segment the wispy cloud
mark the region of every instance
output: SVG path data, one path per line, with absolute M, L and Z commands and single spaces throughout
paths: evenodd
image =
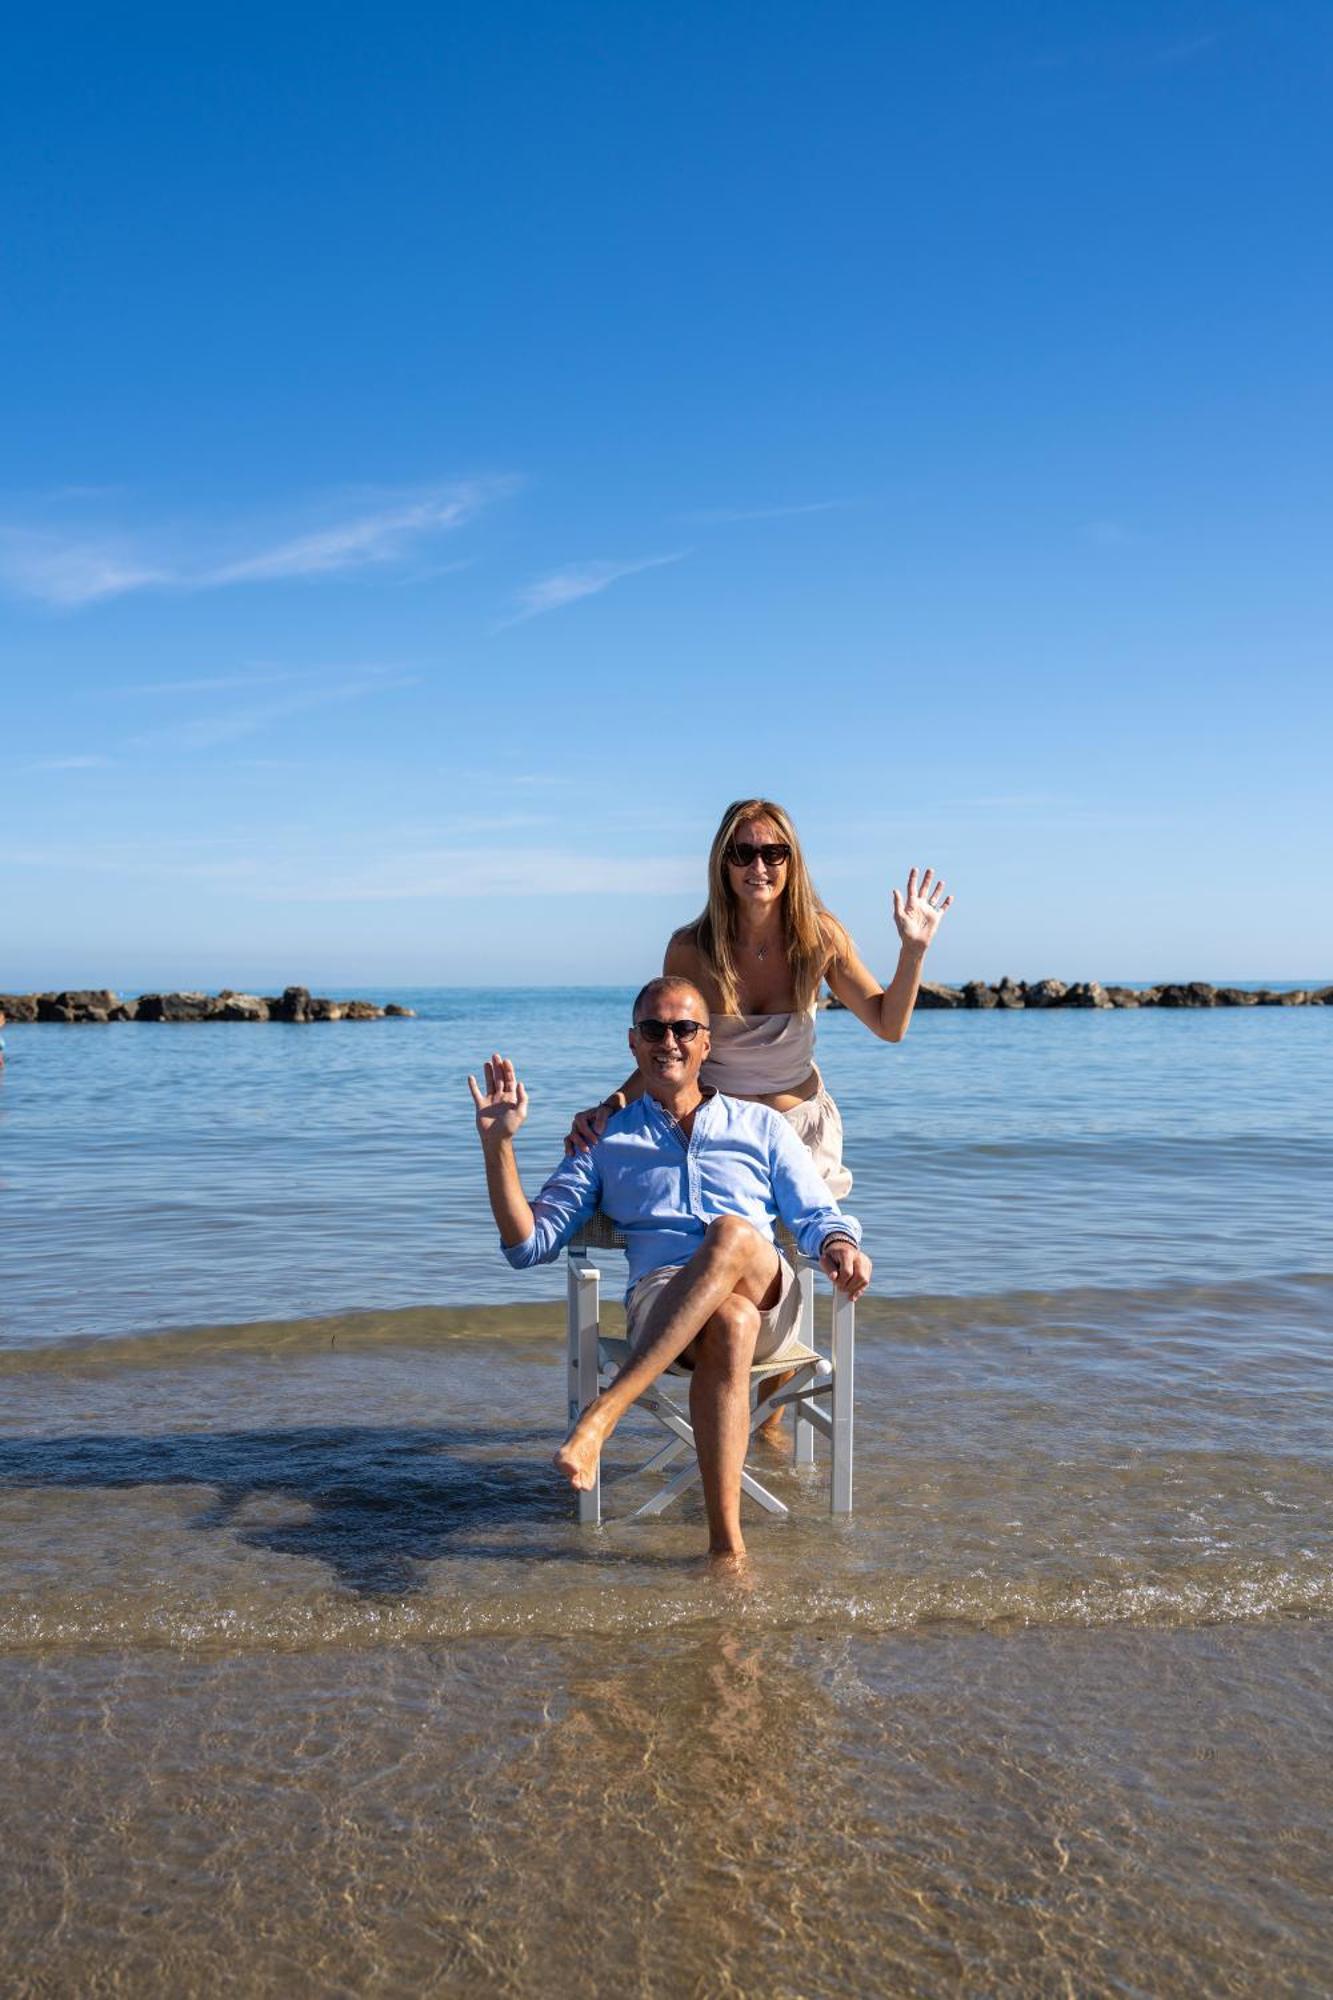
M 844 500 L 835 499 L 808 503 L 772 505 L 752 508 L 721 508 L 691 512 L 678 517 L 686 524 L 698 526 L 719 526 L 813 515 L 844 508 L 852 503 Z
M 1225 39 L 1221 30 L 1163 40 L 1150 36 L 1109 38 L 1039 53 L 1022 61 L 1019 67 L 1031 71 L 1062 72 L 1117 72 L 1126 76 L 1189 64 L 1208 54 Z
M 689 551 L 682 551 L 630 561 L 595 561 L 569 567 L 535 580 L 520 592 L 518 611 L 502 624 L 511 625 L 564 607 L 588 597 L 599 594 L 626 577 L 683 560 Z
M 1207 53 L 1219 44 L 1222 38 L 1221 33 L 1213 32 L 1185 38 L 1161 46 L 1153 50 L 1146 59 L 1148 67 L 1171 67 L 1190 62 Z
M 1112 519 L 1097 519 L 1084 524 L 1083 537 L 1092 547 L 1103 550 L 1115 550 L 1134 546 L 1140 539 L 1136 533 L 1120 521 Z
M 295 716 L 417 684 L 419 676 L 393 676 L 376 673 L 353 681 L 305 687 L 280 698 L 241 705 L 208 715 L 193 718 L 132 738 L 132 748 L 143 751 L 199 751 L 217 748 L 263 731 L 267 727 Z
M 412 841 L 410 828 L 349 829 L 341 838 L 311 846 L 307 828 L 265 827 L 262 841 L 232 837 L 108 841 L 90 849 L 78 842 L 19 842 L 7 856 L 13 865 L 44 870 L 72 869 L 117 877 L 184 882 L 243 892 L 250 903 L 321 905 L 522 898 L 683 895 L 699 889 L 698 854 L 607 857 L 550 845 L 483 843 L 486 821 L 478 817 L 471 832 L 466 816 L 456 816 L 430 838 Z
M 212 585 L 326 575 L 331 572 L 395 562 L 413 551 L 423 539 L 457 528 L 475 516 L 491 495 L 484 486 L 475 484 L 438 492 L 405 505 L 383 507 L 316 532 L 299 536 L 210 571 L 202 580 Z
M 59 607 L 74 608 L 92 602 L 172 581 L 169 572 L 135 556 L 124 547 L 87 539 L 67 539 L 53 533 L 0 527 L 0 578 L 15 592 Z
M 698 887 L 698 856 L 604 857 L 565 851 L 543 844 L 540 850 L 467 847 L 397 848 L 377 859 L 337 871 L 311 869 L 307 880 L 293 875 L 271 877 L 257 892 L 262 900 L 321 903 L 493 898 L 592 896 L 632 893 L 636 895 L 679 895 Z
M 0 580 L 14 593 L 67 609 L 148 589 L 205 590 L 244 584 L 309 579 L 374 568 L 389 569 L 419 555 L 440 537 L 456 531 L 515 487 L 513 478 L 494 478 L 375 495 L 350 514 L 345 512 L 320 524 L 261 545 L 234 549 L 240 535 L 235 528 L 216 532 L 191 554 L 179 555 L 144 545 L 154 539 L 0 524 Z M 233 551 L 223 555 L 217 543 L 230 543 Z
M 219 676 L 133 684 L 111 692 L 123 697 L 194 695 L 207 693 L 228 692 L 291 681 L 294 677 L 290 671 L 258 671 Z
M 25 768 L 35 772 L 51 772 L 80 771 L 111 768 L 113 761 L 110 757 L 98 754 L 76 754 L 34 760 Z
M 247 886 L 263 877 L 266 859 L 259 853 L 226 853 L 226 835 L 216 834 L 211 841 L 174 839 L 166 846 L 160 841 L 105 841 L 94 843 L 58 843 L 46 840 L 28 847 L 18 843 L 9 852 L 8 859 L 26 869 L 74 870 L 83 877 L 89 874 Z

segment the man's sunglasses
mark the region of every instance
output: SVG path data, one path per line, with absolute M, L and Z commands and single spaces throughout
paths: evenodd
M 639 1019 L 634 1025 L 636 1031 L 648 1041 L 655 1044 L 664 1042 L 668 1033 L 672 1033 L 680 1045 L 688 1045 L 699 1032 L 706 1031 L 705 1025 L 693 1020 L 683 1019 L 668 1022 L 652 1017 Z
M 734 865 L 747 867 L 757 858 L 762 859 L 766 867 L 772 868 L 790 861 L 791 849 L 787 843 L 771 843 L 757 844 L 745 841 L 734 841 L 727 851 L 727 859 Z

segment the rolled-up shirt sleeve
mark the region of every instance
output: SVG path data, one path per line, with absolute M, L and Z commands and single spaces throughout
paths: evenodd
M 564 1159 L 547 1180 L 531 1205 L 534 1218 L 534 1231 L 522 1244 L 500 1247 L 512 1268 L 523 1269 L 554 1260 L 572 1237 L 597 1212 L 601 1194 L 601 1176 L 595 1160 L 595 1149 Z
M 780 1216 L 794 1238 L 802 1255 L 817 1259 L 824 1241 L 833 1234 L 844 1235 L 860 1246 L 862 1228 L 857 1218 L 843 1213 L 833 1201 L 808 1152 L 780 1114 L 774 1113 L 770 1130 L 770 1167 L 774 1198 Z

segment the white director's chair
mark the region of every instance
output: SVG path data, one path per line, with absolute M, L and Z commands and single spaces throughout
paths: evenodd
M 792 1407 L 795 1466 L 813 1466 L 817 1432 L 830 1447 L 830 1510 L 834 1515 L 852 1512 L 855 1305 L 845 1294 L 832 1290 L 830 1349 L 826 1357 L 815 1347 L 815 1280 L 818 1262 L 793 1256 L 801 1295 L 800 1348 L 778 1360 L 756 1362 L 752 1368 L 752 1434 L 777 1408 Z M 629 1341 L 600 1332 L 600 1271 L 590 1250 L 623 1248 L 624 1238 L 601 1214 L 567 1248 L 567 1362 L 569 1422 L 573 1424 L 599 1391 L 603 1375 L 621 1366 L 629 1353 Z M 672 1367 L 635 1401 L 669 1433 L 668 1440 L 646 1461 L 608 1484 L 652 1474 L 664 1475 L 681 1457 L 687 1460 L 636 1510 L 635 1518 L 659 1516 L 700 1477 L 687 1409 L 665 1391 L 668 1378 L 687 1379 L 688 1371 Z M 786 1517 L 788 1507 L 744 1469 L 741 1489 L 770 1513 Z M 601 1466 L 593 1488 L 577 1495 L 580 1524 L 601 1522 Z M 759 1402 L 756 1391 L 766 1377 L 795 1370 L 793 1379 L 771 1398 Z

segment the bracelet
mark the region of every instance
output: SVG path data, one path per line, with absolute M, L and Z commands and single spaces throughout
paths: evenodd
M 855 1251 L 859 1246 L 854 1238 L 844 1231 L 833 1231 L 822 1242 L 820 1248 L 820 1256 L 822 1257 L 832 1244 L 840 1242 L 848 1244 Z

